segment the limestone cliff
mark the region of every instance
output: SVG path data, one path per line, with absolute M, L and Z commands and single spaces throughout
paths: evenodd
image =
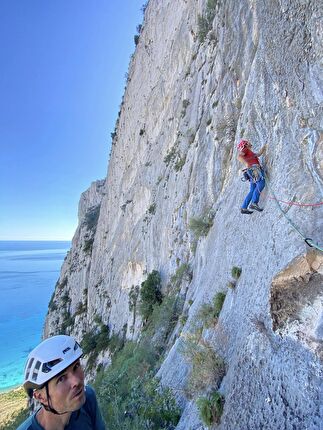
M 153 269 L 160 271 L 164 289 L 178 267 L 188 263 L 193 274 L 181 283 L 181 294 L 185 297 L 184 312 L 188 317 L 184 327 L 177 326 L 169 352 L 159 372 L 162 384 L 173 387 L 183 409 L 177 429 L 202 429 L 195 403 L 183 395 L 189 368 L 179 348 L 184 337 L 191 331 L 201 305 L 210 301 L 217 292 L 226 291 L 226 297 L 217 326 L 203 331 L 203 337 L 226 361 L 226 372 L 219 389 L 225 397 L 224 411 L 218 428 L 225 430 L 270 429 L 319 429 L 322 422 L 323 253 L 305 243 L 302 236 L 311 238 L 321 248 L 323 244 L 322 206 L 281 205 L 282 212 L 277 206 L 273 193 L 279 200 L 304 204 L 321 202 L 323 195 L 322 49 L 323 45 L 322 0 L 235 0 L 209 2 L 202 0 L 149 0 L 137 47 L 129 67 L 128 81 L 115 131 L 106 181 L 94 184 L 81 198 L 78 227 L 49 308 L 45 329 L 45 336 L 58 332 L 63 328 L 80 339 L 101 320 L 114 333 L 123 333 L 128 338 L 138 339 L 143 322 L 129 309 L 129 293 L 132 287 L 140 284 Z M 256 149 L 268 144 L 264 161 L 269 182 L 261 201 L 265 212 L 241 215 L 239 208 L 249 186 L 241 181 L 236 146 L 241 136 L 251 140 Z M 212 220 L 212 226 L 205 237 L 196 238 L 188 226 L 193 217 Z M 234 289 L 227 288 L 233 266 L 242 267 L 241 275 Z M 201 17 L 205 17 L 212 4 L 213 12 L 203 35 Z M 108 352 L 98 357 L 98 361 L 108 361 Z

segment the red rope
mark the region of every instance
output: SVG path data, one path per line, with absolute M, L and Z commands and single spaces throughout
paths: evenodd
M 303 203 L 293 202 L 291 201 L 287 202 L 282 200 L 276 199 L 275 198 L 271 196 L 267 196 L 267 198 L 274 200 L 276 200 L 280 202 L 285 204 L 298 206 L 311 207 L 319 206 L 323 205 L 323 202 L 314 203 L 310 204 L 311 203 Z

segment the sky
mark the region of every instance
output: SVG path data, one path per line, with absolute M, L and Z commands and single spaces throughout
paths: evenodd
M 1 141 L 0 164 L 0 240 L 71 240 L 77 225 L 77 212 L 80 195 L 96 180 L 106 177 L 111 140 L 126 81 L 125 77 L 131 54 L 135 51 L 134 37 L 137 25 L 142 23 L 143 17 L 142 6 L 145 0 L 0 0 L 0 137 Z

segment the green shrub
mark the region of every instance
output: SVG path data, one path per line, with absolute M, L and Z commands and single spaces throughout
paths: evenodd
M 62 306 L 66 306 L 71 300 L 67 292 L 65 292 L 63 296 L 61 298 Z
M 215 313 L 216 316 L 219 317 L 221 311 L 223 306 L 223 304 L 225 300 L 226 294 L 222 292 L 220 292 L 216 294 L 213 300 Z
M 238 280 L 241 274 L 242 270 L 240 267 L 233 266 L 231 272 L 232 277 L 237 280 Z
M 183 298 L 177 296 L 175 294 L 164 297 L 162 304 L 155 304 L 147 322 L 144 333 L 150 339 L 154 338 L 153 343 L 158 351 L 162 351 L 170 335 L 174 329 L 182 312 L 184 304 Z
M 170 149 L 167 153 L 167 154 L 164 158 L 164 162 L 167 166 L 168 165 L 176 158 L 176 151 L 175 146 L 174 146 L 170 148 Z
M 146 281 L 142 282 L 141 286 L 140 295 L 140 313 L 143 319 L 147 320 L 153 311 L 154 304 L 160 304 L 162 301 L 162 295 L 160 290 L 161 286 L 161 279 L 160 275 L 157 270 L 153 270 L 147 277 Z
M 206 6 L 205 14 L 203 16 L 199 15 L 198 18 L 198 32 L 197 32 L 200 43 L 203 43 L 207 35 L 212 28 L 212 26 L 216 11 L 217 0 L 208 0 Z
M 190 218 L 189 223 L 189 228 L 193 233 L 196 239 L 198 239 L 202 236 L 207 236 L 208 233 L 210 229 L 213 225 L 213 214 L 207 214 L 200 217 L 194 217 Z
M 203 304 L 200 309 L 197 315 L 197 317 L 202 323 L 205 328 L 209 328 L 217 323 L 226 295 L 225 293 L 219 292 L 214 296 L 212 304 Z
M 200 43 L 203 43 L 209 31 L 209 25 L 208 21 L 204 16 L 198 15 L 198 31 L 197 33 Z
M 94 231 L 96 230 L 97 225 L 99 217 L 101 204 L 97 204 L 99 205 L 94 206 L 87 210 L 84 217 L 83 226 L 85 226 L 87 230 Z
M 109 342 L 109 351 L 110 349 L 111 353 L 115 353 L 121 350 L 124 346 L 125 342 L 124 338 L 117 334 L 113 334 L 110 339 Z
M 96 389 L 102 412 L 109 430 L 129 429 L 150 429 L 154 430 L 174 428 L 179 421 L 180 413 L 170 389 L 162 389 L 158 386 L 158 382 L 153 376 L 158 358 L 155 348 L 148 339 L 144 339 L 141 343 L 127 342 L 122 350 L 114 355 L 110 366 L 105 372 L 101 372 L 97 377 L 94 385 Z
M 69 311 L 65 311 L 63 314 L 63 320 L 60 327 L 60 332 L 61 330 L 62 334 L 66 333 L 66 330 L 71 327 L 73 326 L 74 322 L 74 317 L 73 319 Z
M 154 203 L 150 205 L 148 209 L 148 213 L 152 215 L 154 215 L 156 211 L 156 203 Z
M 86 239 L 84 243 L 83 250 L 85 253 L 90 254 L 92 251 L 94 240 L 94 238 L 89 238 L 91 239 Z
M 177 172 L 181 171 L 184 165 L 185 165 L 186 160 L 186 156 L 185 154 L 182 158 L 180 155 L 174 166 L 175 171 Z
M 182 347 L 181 352 L 191 364 L 191 371 L 188 380 L 187 388 L 188 394 L 193 396 L 211 387 L 218 387 L 225 373 L 225 364 L 223 359 L 219 357 L 212 347 L 205 341 L 198 337 L 190 335 L 192 336 L 187 336 Z
M 77 306 L 75 311 L 74 316 L 83 314 L 84 313 L 87 311 L 87 304 L 85 303 L 79 302 Z
M 137 46 L 139 42 L 140 37 L 137 33 L 135 36 L 134 34 L 134 40 L 135 46 Z
M 94 350 L 95 350 L 96 346 L 96 336 L 94 332 L 92 331 L 85 334 L 81 342 L 82 349 L 84 354 L 88 354 Z
M 96 340 L 96 351 L 98 352 L 107 349 L 109 345 L 109 330 L 108 326 L 103 324 L 101 327 L 101 329 L 97 335 Z
M 197 315 L 198 319 L 202 322 L 204 328 L 209 328 L 215 325 L 217 322 L 218 316 L 217 318 L 215 310 L 213 306 L 209 304 L 203 304 L 199 310 Z
M 213 21 L 216 13 L 216 8 L 218 1 L 219 0 L 208 0 L 206 6 L 206 17 L 209 23 L 210 21 L 211 25 Z
M 21 424 L 29 417 L 29 409 L 27 408 L 23 408 L 18 411 L 14 413 L 13 414 L 5 423 L 0 423 L 3 424 L 3 428 L 1 425 L 1 429 L 6 430 L 16 430 L 19 426 Z
M 187 314 L 183 314 L 183 316 L 182 314 L 179 320 L 181 325 L 184 326 L 186 323 L 188 319 L 188 315 Z
M 150 293 L 140 298 L 146 303 L 150 305 L 152 309 L 147 318 L 145 326 L 138 343 L 130 341 L 125 342 L 116 335 L 112 336 L 109 342 L 109 349 L 113 353 L 113 343 L 115 348 L 111 364 L 106 370 L 102 370 L 98 373 L 94 384 L 105 420 L 109 430 L 120 430 L 120 428 L 127 430 L 151 430 L 174 429 L 180 419 L 180 411 L 176 404 L 174 396 L 170 390 L 162 388 L 154 377 L 159 367 L 170 336 L 182 311 L 184 300 L 174 295 L 167 296 L 161 301 L 156 293 L 160 288 L 161 279 L 158 271 L 153 271 L 148 275 L 147 280 L 142 283 L 142 291 Z M 129 304 L 133 309 L 134 303 L 129 294 Z M 136 297 L 136 286 L 132 292 Z
M 220 420 L 223 410 L 224 399 L 219 392 L 214 392 L 208 397 L 202 397 L 197 400 L 197 406 L 199 410 L 201 420 L 205 425 L 209 427 L 220 422 Z
M 188 263 L 182 263 L 177 269 L 174 275 L 171 276 L 171 280 L 172 284 L 176 287 L 179 287 L 184 280 L 190 282 L 192 279 L 193 274 Z
M 101 325 L 100 329 L 97 333 L 93 330 L 85 334 L 82 340 L 81 344 L 84 354 L 89 354 L 93 352 L 97 353 L 108 348 L 110 343 L 109 334 L 109 329 L 106 325 L 102 324 Z

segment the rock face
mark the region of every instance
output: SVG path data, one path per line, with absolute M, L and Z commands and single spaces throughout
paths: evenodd
M 308 247 L 303 238 L 310 238 L 319 248 L 323 246 L 322 206 L 300 206 L 296 204 L 321 203 L 323 195 L 323 123 L 322 118 L 323 84 L 321 64 L 323 41 L 322 0 L 243 0 L 237 1 L 149 0 L 136 51 L 130 63 L 128 81 L 113 140 L 111 157 L 106 180 L 97 182 L 81 197 L 78 228 L 50 305 L 45 327 L 45 336 L 66 330 L 81 340 L 84 334 L 96 327 L 98 319 L 109 326 L 111 333 L 123 333 L 129 340 L 138 338 L 143 323 L 129 308 L 129 293 L 132 287 L 140 284 L 152 270 L 159 270 L 165 288 L 171 277 L 182 264 L 189 264 L 193 276 L 182 282 L 181 293 L 185 295 L 184 311 L 188 317 L 181 334 L 190 333 L 200 307 L 221 290 L 227 293 L 217 326 L 203 331 L 203 336 L 226 361 L 226 374 L 219 389 L 225 398 L 223 415 L 217 428 L 225 430 L 274 429 L 319 429 L 323 419 L 322 345 L 323 341 L 323 254 L 317 249 Z M 249 186 L 241 181 L 236 146 L 241 136 L 250 140 L 256 150 L 265 144 L 269 145 L 263 161 L 267 172 L 267 186 L 261 200 L 265 212 L 240 215 L 240 206 Z M 177 429 L 203 429 L 195 403 L 182 395 L 190 369 L 180 349 L 183 336 L 174 337 L 174 342 L 159 372 L 162 384 L 173 387 L 183 408 L 183 413 Z M 192 217 L 214 220 L 208 234 L 197 239 L 189 226 Z M 233 266 L 242 267 L 242 273 L 234 289 L 227 288 Z M 205 38 L 201 32 L 202 21 L 198 16 L 209 17 Z M 296 203 L 278 207 L 273 195 L 279 200 Z

